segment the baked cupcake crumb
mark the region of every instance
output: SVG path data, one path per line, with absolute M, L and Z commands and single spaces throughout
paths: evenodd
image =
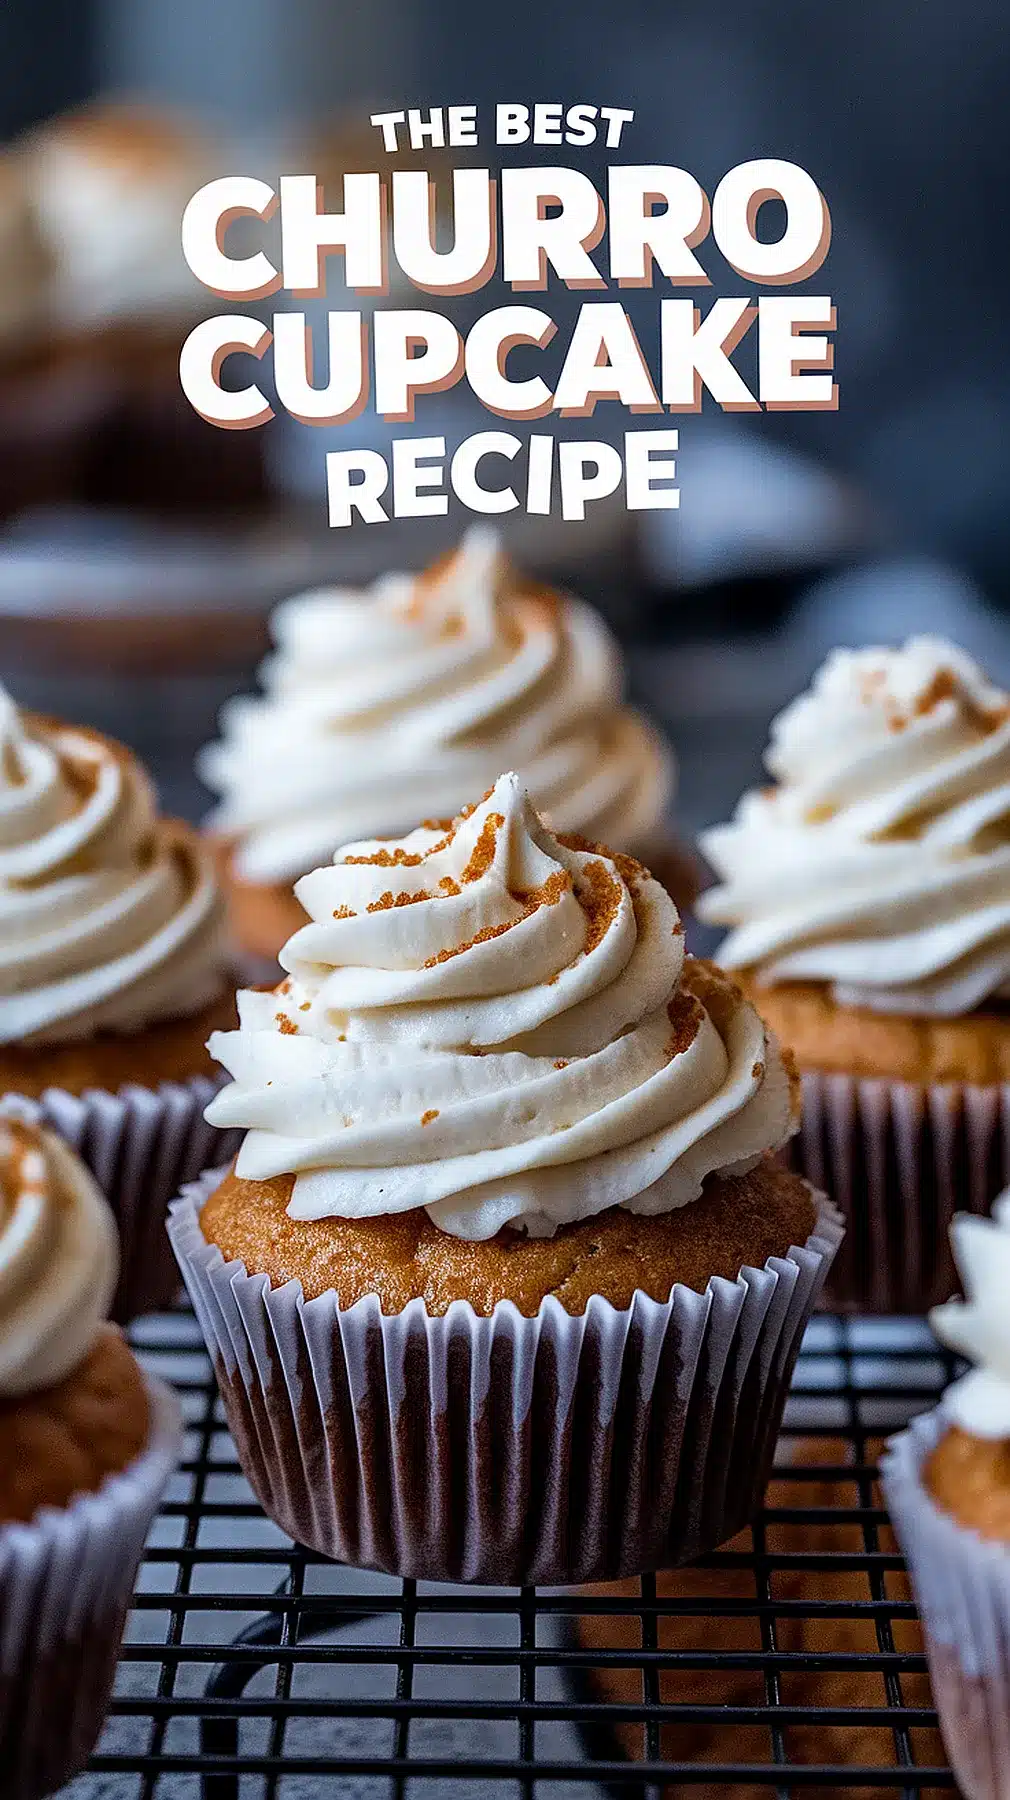
M 142 1373 L 124 1338 L 114 1326 L 103 1326 L 85 1360 L 63 1381 L 47 1390 L 10 1400 L 0 1400 L 0 1524 L 30 1521 L 43 1506 L 65 1508 L 76 1495 L 96 1492 L 108 1478 L 124 1470 L 140 1453 L 149 1436 L 149 1405 Z
M 498 1302 L 510 1299 L 524 1316 L 534 1316 L 546 1296 L 554 1295 L 570 1314 L 582 1314 L 594 1293 L 625 1309 L 637 1290 L 664 1302 L 677 1282 L 702 1292 L 713 1275 L 734 1280 L 743 1265 L 762 1267 L 769 1257 L 785 1256 L 792 1245 L 803 1245 L 814 1226 L 815 1208 L 807 1183 L 769 1157 L 744 1176 L 708 1179 L 700 1199 L 656 1217 L 640 1217 L 618 1206 L 542 1239 L 507 1229 L 486 1242 L 466 1240 L 441 1232 L 422 1210 L 365 1219 L 292 1220 L 287 1212 L 294 1179 L 290 1175 L 262 1181 L 243 1180 L 231 1170 L 202 1210 L 201 1223 L 206 1241 L 218 1246 L 227 1261 L 243 1261 L 248 1273 L 266 1273 L 275 1287 L 297 1278 L 308 1300 L 334 1289 L 342 1309 L 374 1292 L 386 1314 L 396 1314 L 413 1299 L 422 1298 L 430 1315 L 443 1315 L 454 1300 L 466 1300 L 479 1316 L 489 1316 Z

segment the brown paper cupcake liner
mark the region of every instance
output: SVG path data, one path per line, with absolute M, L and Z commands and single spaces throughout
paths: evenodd
M 923 1484 L 922 1468 L 949 1423 L 942 1407 L 914 1421 L 908 1430 L 891 1440 L 881 1466 L 882 1489 L 911 1577 L 921 1615 L 933 1689 L 945 1745 L 960 1786 L 968 1800 L 1010 1800 L 1010 1546 L 980 1537 L 940 1510 Z
M 5 1800 L 43 1800 L 79 1773 L 99 1738 L 111 1694 L 124 1623 L 145 1539 L 180 1450 L 179 1402 L 164 1384 L 148 1379 L 152 1421 L 149 1445 L 127 1469 L 106 1481 L 97 1493 L 78 1497 L 66 1509 L 43 1509 L 30 1524 L 0 1525 L 0 1792 Z
M 949 1227 L 956 1212 L 988 1213 L 995 1196 L 1010 1182 L 1010 1085 L 924 1084 L 804 1072 L 801 1131 L 790 1147 L 789 1160 L 814 1186 L 829 1191 L 845 1218 L 846 1238 L 831 1273 L 826 1304 L 850 1309 L 919 1314 L 950 1297 L 959 1285 L 950 1250 Z
M 408 1577 L 486 1583 L 572 1583 L 632 1574 L 692 1558 L 730 1537 L 750 1518 L 764 1488 L 799 1343 L 844 1229 L 835 1208 L 818 1195 L 816 1225 L 805 1245 L 729 1281 L 713 1277 L 703 1295 L 678 1285 L 663 1305 L 638 1292 L 624 1311 L 595 1296 L 582 1316 L 569 1315 L 553 1296 L 529 1319 L 507 1301 L 483 1318 L 461 1301 L 436 1318 L 416 1299 L 397 1315 L 384 1316 L 374 1295 L 341 1310 L 332 1292 L 306 1302 L 298 1281 L 276 1289 L 204 1240 L 198 1216 L 222 1174 L 215 1171 L 187 1190 L 171 1209 L 169 1233 L 213 1360 L 242 1466 L 265 1511 L 294 1539 L 339 1561 Z
M 133 1084 L 113 1093 L 95 1089 L 78 1096 L 52 1087 L 37 1100 L 15 1095 L 4 1096 L 3 1106 L 54 1129 L 78 1154 L 96 1178 L 116 1217 L 120 1238 L 121 1258 L 120 1277 L 111 1315 L 118 1324 L 168 1305 L 179 1290 L 178 1270 L 167 1240 L 165 1225 L 169 1202 L 208 1165 L 223 1165 L 236 1154 L 243 1134 L 239 1131 L 221 1132 L 207 1123 L 202 1114 L 221 1082 L 200 1074 L 183 1083 L 162 1083 L 156 1090 Z

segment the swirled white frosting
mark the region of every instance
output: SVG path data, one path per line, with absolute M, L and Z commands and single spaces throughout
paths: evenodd
M 941 1341 L 977 1365 L 966 1375 L 951 1385 L 945 1395 L 945 1406 L 956 1423 L 972 1435 L 989 1438 L 1010 1438 L 1010 1191 L 995 1201 L 991 1219 L 973 1215 L 959 1215 L 952 1226 L 951 1238 L 966 1296 L 932 1309 L 929 1323 Z
M 445 1232 L 479 1241 L 512 1224 L 540 1235 L 618 1204 L 648 1215 L 697 1199 L 707 1175 L 743 1173 L 793 1129 L 790 1084 L 778 1049 L 752 1007 L 729 980 L 686 957 L 677 910 L 663 888 L 630 859 L 553 837 L 533 809 L 517 776 L 505 775 L 485 800 L 446 829 L 422 827 L 397 844 L 366 839 L 298 882 L 297 894 L 312 920 L 289 940 L 280 959 L 290 978 L 276 994 L 242 993 L 239 1031 L 213 1034 L 210 1048 L 234 1078 L 207 1110 L 212 1123 L 247 1128 L 237 1172 L 252 1179 L 295 1173 L 290 1212 L 294 1218 L 366 1217 L 424 1207 Z
M 661 819 L 670 798 L 673 768 L 669 749 L 642 716 L 620 704 L 621 670 L 618 648 L 599 616 L 580 601 L 520 585 L 511 577 L 493 534 L 475 527 L 449 562 L 418 578 L 394 577 L 366 594 L 329 588 L 290 600 L 273 617 L 278 653 L 261 671 L 266 698 L 234 700 L 222 715 L 223 738 L 203 753 L 201 775 L 222 798 L 209 823 L 237 841 L 236 866 L 245 879 L 270 882 L 291 880 L 332 856 L 338 845 L 366 832 L 394 836 L 422 817 L 447 817 L 494 781 L 502 766 L 519 769 L 535 802 L 559 830 L 575 830 L 626 849 L 640 845 Z
M 0 1398 L 9 1399 L 44 1390 L 70 1374 L 85 1357 L 112 1301 L 119 1267 L 118 1239 L 112 1213 L 88 1171 L 54 1134 L 5 1118 L 0 1119 Z
M 53 1044 L 107 1030 L 132 1032 L 160 1019 L 187 1016 L 207 1004 L 221 990 L 224 962 L 222 910 L 210 858 L 186 827 L 158 818 L 152 789 L 140 766 L 126 750 L 95 733 L 20 712 L 0 688 L 0 1043 Z
M 818 672 L 811 689 L 774 720 L 766 763 L 778 785 L 745 795 L 732 822 L 702 835 L 702 848 L 721 879 L 698 903 L 701 918 L 733 927 L 718 953 L 729 969 L 753 969 L 763 983 L 797 980 L 827 983 L 838 1002 L 896 1014 L 962 1015 L 1010 988 L 1010 696 L 991 685 L 970 657 L 942 639 L 918 637 L 898 649 L 836 650 Z
M 86 329 L 116 321 L 160 317 L 171 323 L 206 307 L 206 294 L 186 264 L 181 247 L 181 217 L 192 194 L 218 172 L 201 137 L 167 115 L 109 104 L 63 116 L 33 135 L 26 148 L 35 213 L 53 264 L 52 307 L 56 321 L 66 327 Z

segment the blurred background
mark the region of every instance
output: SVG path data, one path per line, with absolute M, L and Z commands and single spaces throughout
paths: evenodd
M 520 560 L 582 590 L 606 611 L 626 646 L 632 686 L 665 724 L 681 753 L 680 819 L 691 830 L 724 814 L 757 771 L 770 715 L 803 684 L 830 645 L 947 630 L 1010 681 L 1010 372 L 1004 346 L 1008 251 L 999 204 L 1010 136 L 1004 0 L 884 0 L 827 11 L 789 0 L 734 0 L 718 5 L 570 0 L 509 21 L 456 0 L 373 0 L 367 8 L 320 0 L 214 0 L 8 0 L 0 13 L 0 131 L 28 154 L 44 204 L 45 242 L 31 246 L 17 196 L 0 193 L 0 349 L 0 671 L 21 698 L 122 734 L 152 763 L 169 806 L 198 817 L 206 803 L 190 767 L 224 697 L 252 682 L 272 601 L 319 579 L 363 580 L 389 566 L 419 567 L 460 531 L 467 515 L 344 532 L 326 531 L 323 453 L 336 436 L 278 419 L 255 433 L 217 433 L 193 417 L 179 396 L 174 361 L 199 302 L 137 220 L 154 194 L 165 217 L 211 173 L 375 167 L 366 114 L 378 106 L 546 98 L 634 106 L 621 154 L 688 166 L 710 191 L 728 166 L 756 155 L 782 155 L 808 167 L 832 206 L 833 246 L 813 285 L 836 301 L 839 413 L 681 418 L 680 512 L 632 516 L 607 505 L 576 526 L 514 518 L 510 546 Z M 476 409 L 459 390 L 419 402 L 416 429 L 457 441 L 478 426 Z M 67 110 L 107 96 L 143 103 L 124 139 L 60 121 Z M 644 345 L 651 349 L 659 294 L 633 296 Z M 367 415 L 345 429 L 348 444 L 382 443 L 389 433 Z M 740 282 L 705 245 L 714 292 L 739 292 Z M 589 434 L 620 436 L 624 414 L 599 405 Z M 563 322 L 575 299 L 554 287 L 546 304 Z M 82 241 L 81 220 L 103 223 L 108 244 Z M 497 301 L 490 288 L 459 305 L 480 311 Z M 340 306 L 339 260 L 331 264 L 329 302 Z M 593 151 L 566 153 L 592 172 Z

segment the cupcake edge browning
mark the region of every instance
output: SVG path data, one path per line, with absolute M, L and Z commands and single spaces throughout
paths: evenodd
M 961 1527 L 975 1532 L 984 1538 L 998 1540 L 1010 1547 L 1010 1439 L 980 1437 L 953 1423 L 944 1433 L 924 1464 L 922 1479 L 925 1487 L 940 1510 Z
M 205 1239 L 220 1249 L 226 1261 L 241 1261 L 249 1274 L 266 1274 L 275 1288 L 298 1279 L 307 1301 L 333 1290 L 343 1310 L 375 1293 L 385 1314 L 396 1314 L 414 1299 L 422 1299 L 430 1317 L 443 1315 L 455 1299 L 468 1302 L 477 1316 L 488 1317 L 506 1299 L 531 1318 L 550 1294 L 571 1314 L 581 1315 L 594 1294 L 625 1310 L 638 1290 L 663 1304 L 677 1282 L 702 1293 L 714 1275 L 734 1281 L 744 1266 L 759 1267 L 807 1241 L 815 1222 L 815 1206 L 808 1183 L 767 1155 L 747 1175 L 709 1178 L 701 1198 L 656 1217 L 642 1217 L 619 1206 L 558 1230 L 552 1238 L 534 1238 L 509 1228 L 488 1241 L 461 1240 L 438 1229 L 423 1209 L 359 1220 L 331 1218 L 308 1222 L 292 1220 L 287 1212 L 293 1177 L 249 1182 L 230 1170 L 202 1210 L 201 1225 Z

